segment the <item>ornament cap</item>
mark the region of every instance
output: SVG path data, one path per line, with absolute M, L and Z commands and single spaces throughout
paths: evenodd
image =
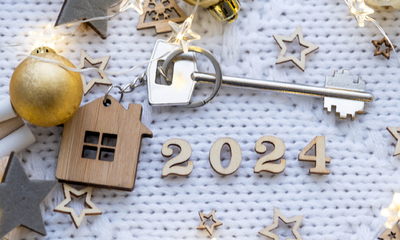
M 239 11 L 241 7 L 239 0 L 222 0 L 216 4 L 209 7 L 208 10 L 217 20 L 221 21 L 225 21 L 229 23 L 233 22 L 237 19 Z
M 34 55 L 41 53 L 56 53 L 56 51 L 55 50 L 51 48 L 46 46 L 44 46 L 36 48 L 29 54 Z

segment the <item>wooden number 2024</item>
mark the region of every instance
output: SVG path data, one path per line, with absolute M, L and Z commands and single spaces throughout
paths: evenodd
M 212 145 L 209 158 L 211 167 L 218 173 L 222 175 L 229 175 L 235 172 L 239 168 L 242 158 L 242 152 L 238 143 L 234 140 L 230 138 L 220 138 Z M 285 143 L 280 139 L 273 136 L 264 136 L 257 140 L 255 147 L 256 153 L 263 154 L 268 150 L 264 143 L 271 143 L 274 147 L 272 152 L 258 159 L 254 168 L 254 172 L 257 173 L 264 171 L 275 173 L 279 173 L 283 172 L 286 166 L 286 161 L 283 157 L 285 152 Z M 172 145 L 179 147 L 181 151 L 177 156 L 169 160 L 164 166 L 162 172 L 162 176 L 165 177 L 171 175 L 187 176 L 193 171 L 193 161 L 188 161 L 192 152 L 190 144 L 187 141 L 179 139 L 169 139 L 163 144 L 162 151 L 162 155 L 166 157 L 172 156 L 173 150 L 169 147 Z M 299 161 L 311 161 L 315 162 L 315 167 L 309 170 L 310 173 L 323 174 L 329 174 L 330 170 L 326 168 L 326 163 L 330 162 L 331 158 L 325 156 L 325 136 L 317 136 L 301 151 L 298 157 Z M 231 160 L 229 165 L 225 168 L 222 166 L 220 156 L 221 150 L 224 145 L 228 145 L 231 153 Z M 315 155 L 306 155 L 315 145 Z M 188 162 L 187 166 L 179 166 L 187 160 Z M 281 163 L 270 163 L 278 160 L 281 159 Z

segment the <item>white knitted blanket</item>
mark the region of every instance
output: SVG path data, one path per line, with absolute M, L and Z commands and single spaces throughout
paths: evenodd
M 338 117 L 324 113 L 322 99 L 252 90 L 223 87 L 215 99 L 208 105 L 195 109 L 148 106 L 146 87 L 137 88 L 132 94 L 126 94 L 122 102 L 125 107 L 132 102 L 144 105 L 142 121 L 154 134 L 153 139 L 143 138 L 135 190 L 131 192 L 94 188 L 93 202 L 104 212 L 101 216 L 87 216 L 78 230 L 67 215 L 53 212 L 54 208 L 64 199 L 61 184 L 57 185 L 43 202 L 41 207 L 48 235 L 44 237 L 24 228 L 18 228 L 17 235 L 21 239 L 211 239 L 206 231 L 196 230 L 201 221 L 197 212 L 216 210 L 216 216 L 223 224 L 214 231 L 214 239 L 268 239 L 257 233 L 273 222 L 273 211 L 276 206 L 288 217 L 305 215 L 298 232 L 307 240 L 373 240 L 386 219 L 380 216 L 380 210 L 390 204 L 394 193 L 400 191 L 400 157 L 392 157 L 396 141 L 385 128 L 399 125 L 400 86 L 399 69 L 393 53 L 390 60 L 380 56 L 373 57 L 375 49 L 370 40 L 381 40 L 383 35 L 368 21 L 365 28 L 359 28 L 354 18 L 350 17 L 348 8 L 342 0 L 289 0 L 257 1 L 241 0 L 242 6 L 238 20 L 231 24 L 217 22 L 205 9 L 200 9 L 194 20 L 193 30 L 201 35 L 202 39 L 194 44 L 212 51 L 220 61 L 223 74 L 323 86 L 326 76 L 332 76 L 335 70 L 349 69 L 352 75 L 361 76 L 367 83 L 367 91 L 374 93 L 375 101 L 367 104 L 363 115 L 358 115 L 354 121 L 339 121 Z M 90 28 L 78 31 L 75 36 L 68 36 L 55 46 L 58 53 L 78 65 L 81 48 L 93 57 L 112 56 L 106 70 L 115 71 L 124 70 L 150 58 L 156 39 L 168 39 L 169 34 L 156 34 L 154 29 L 136 31 L 139 15 L 131 9 L 108 21 L 109 37 L 104 41 Z M 2 0 L 0 4 L 0 45 L 29 41 L 29 31 L 42 31 L 47 24 L 54 24 L 62 5 L 63 0 Z M 28 125 L 37 139 L 36 143 L 18 154 L 30 179 L 54 179 L 62 131 L 62 127 L 42 128 Z M 292 63 L 275 65 L 280 49 L 272 37 L 276 34 L 289 36 L 300 24 L 306 41 L 319 45 L 319 49 L 308 56 L 304 73 Z M 187 177 L 173 177 L 161 178 L 161 170 L 168 159 L 161 155 L 161 145 L 170 138 L 180 138 L 189 142 L 193 150 L 191 159 L 194 163 L 194 171 Z M 283 173 L 275 175 L 268 173 L 254 174 L 253 168 L 260 155 L 254 151 L 255 143 L 263 135 L 277 136 L 286 144 L 285 158 L 288 163 Z M 244 157 L 238 171 L 229 176 L 220 176 L 212 169 L 208 160 L 211 145 L 221 137 L 231 137 L 240 144 Z M 307 173 L 314 163 L 298 162 L 297 155 L 317 135 L 326 135 L 326 156 L 333 158 L 327 166 L 332 172 L 328 176 L 312 175 Z M 8 97 L 8 84 L 14 69 L 24 59 L 15 53 L 29 53 L 33 46 L 23 45 L 11 51 L 1 48 L 0 100 Z M 372 16 L 380 23 L 394 43 L 400 44 L 399 11 L 378 11 Z M 143 68 L 122 76 L 109 76 L 114 84 L 125 85 L 144 72 Z M 105 94 L 107 86 L 95 86 L 81 103 L 85 104 Z M 293 237 L 289 228 L 280 223 L 277 233 L 284 239 Z M 207 96 L 213 87 L 203 85 L 195 90 L 198 97 Z M 188 16 L 193 7 L 181 1 L 176 0 Z M 56 32 L 72 32 L 77 26 L 67 29 L 62 25 Z M 82 201 L 74 201 L 71 206 L 79 209 Z

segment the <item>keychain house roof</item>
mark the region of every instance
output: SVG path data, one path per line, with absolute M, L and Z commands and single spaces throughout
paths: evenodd
M 106 106 L 103 102 L 103 97 L 96 100 L 81 107 L 70 120 L 65 123 L 62 137 L 56 174 L 58 180 L 65 182 L 81 183 L 91 185 L 133 191 L 142 137 L 152 137 L 152 132 L 140 122 L 141 116 L 142 106 L 138 104 L 129 104 L 129 108 L 125 109 L 118 101 L 111 97 L 107 100 L 110 105 Z

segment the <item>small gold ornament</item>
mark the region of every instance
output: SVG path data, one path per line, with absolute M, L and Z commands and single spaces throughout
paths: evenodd
M 225 21 L 229 23 L 230 23 L 234 22 L 237 18 L 238 17 L 238 13 L 241 7 L 239 0 L 200 0 L 199 5 L 200 7 L 204 7 L 219 21 Z M 197 1 L 198 0 L 183 0 L 186 2 L 192 5 L 196 5 Z
M 383 7 L 381 8 L 386 8 L 393 7 L 395 9 L 400 9 L 400 0 L 366 0 L 366 3 L 370 5 L 371 7 L 376 8 Z
M 218 3 L 207 8 L 208 10 L 217 20 L 221 21 L 225 21 L 229 23 L 230 23 L 234 22 L 237 18 L 238 17 L 238 13 L 241 7 L 239 0 L 223 0 Z
M 68 121 L 78 109 L 80 105 L 83 93 L 83 87 L 81 77 L 79 73 L 69 71 L 55 64 L 31 58 L 27 58 L 17 66 L 13 74 L 10 83 L 10 96 L 11 102 L 16 112 L 24 119 L 31 124 L 43 127 L 49 127 L 58 125 Z M 41 58 L 57 61 L 69 67 L 75 68 L 75 66 L 67 59 L 55 53 L 53 49 L 46 47 L 41 47 L 32 51 L 31 54 Z

